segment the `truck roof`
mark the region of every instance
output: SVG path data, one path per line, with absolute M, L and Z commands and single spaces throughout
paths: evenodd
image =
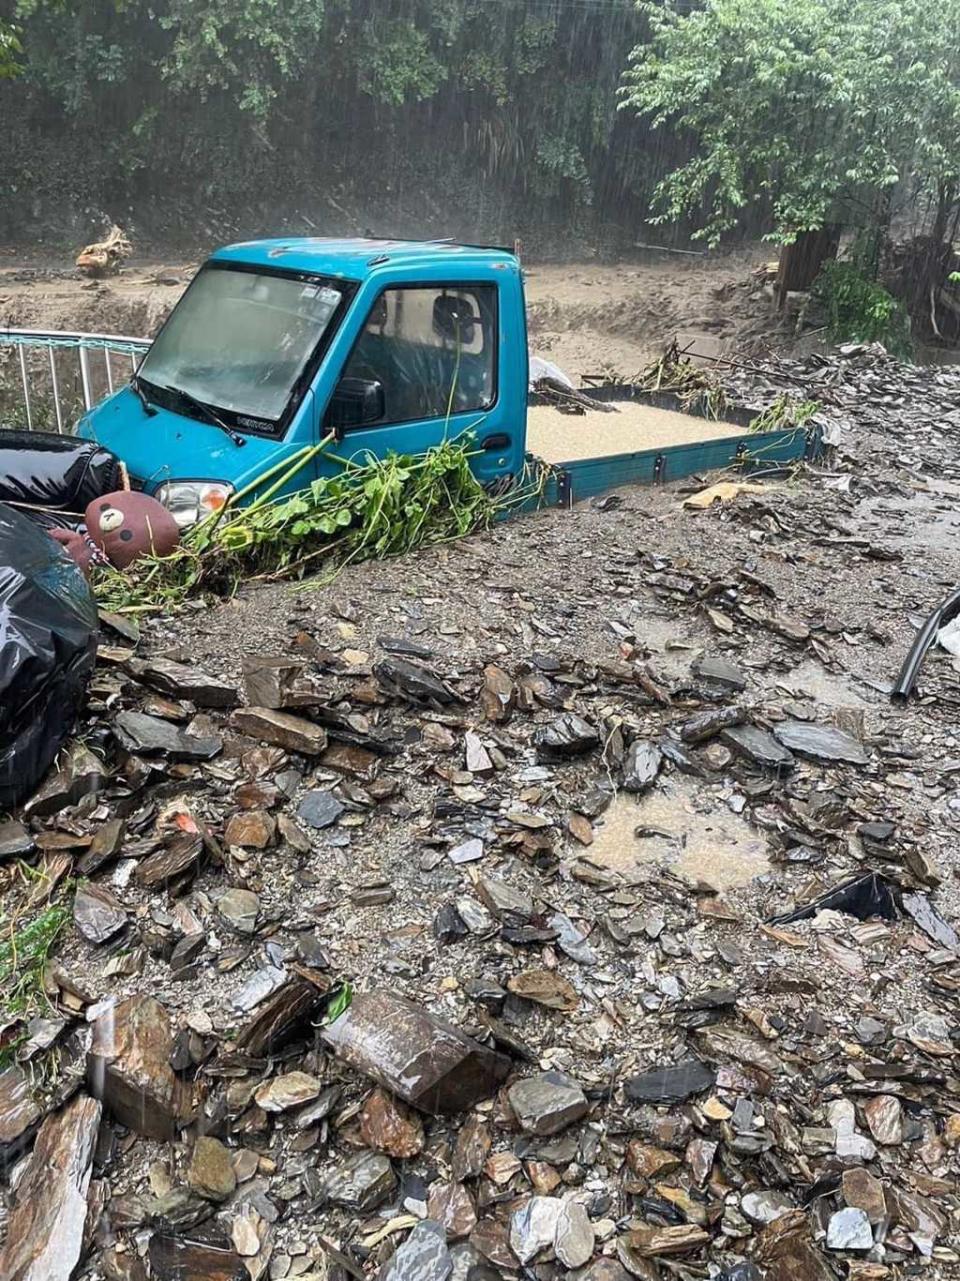
M 324 275 L 363 279 L 372 274 L 381 266 L 409 266 L 436 267 L 455 262 L 458 274 L 468 269 L 490 268 L 497 264 L 519 269 L 519 263 L 513 254 L 503 249 L 473 246 L 444 241 L 411 241 L 357 238 L 291 237 L 242 242 L 218 249 L 211 257 L 218 261 L 236 261 L 244 264 L 278 267 Z

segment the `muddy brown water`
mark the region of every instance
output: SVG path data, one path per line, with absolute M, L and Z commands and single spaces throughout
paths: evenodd
M 719 891 L 741 887 L 770 870 L 767 843 L 743 818 L 727 810 L 715 794 L 704 795 L 693 782 L 681 779 L 661 779 L 655 792 L 640 799 L 621 792 L 604 813 L 588 855 L 592 862 L 630 878 L 662 866 L 692 885 L 702 881 Z
M 527 413 L 527 443 L 529 450 L 550 464 L 554 464 L 594 457 L 608 457 L 624 453 L 743 436 L 747 430 L 730 423 L 713 421 L 633 402 L 617 402 L 617 413 L 589 412 L 582 415 L 563 414 L 552 406 L 534 406 Z

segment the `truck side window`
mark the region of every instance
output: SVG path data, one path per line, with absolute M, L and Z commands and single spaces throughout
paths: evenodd
M 343 372 L 343 379 L 377 381 L 383 388 L 385 412 L 375 425 L 394 424 L 446 417 L 448 413 L 481 412 L 493 406 L 497 393 L 497 288 L 491 285 L 437 286 L 404 286 L 387 289 L 375 302 Z

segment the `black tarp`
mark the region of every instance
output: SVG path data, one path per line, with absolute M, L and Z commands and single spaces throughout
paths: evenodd
M 102 495 L 122 488 L 122 467 L 116 456 L 95 442 L 49 433 L 2 430 L 0 434 L 0 503 L 26 504 L 65 511 L 81 516 L 89 503 Z
M 95 662 L 98 624 L 96 601 L 81 571 L 56 542 L 16 509 L 0 503 L 0 812 L 28 798 L 54 760 L 62 742 L 74 727 Z

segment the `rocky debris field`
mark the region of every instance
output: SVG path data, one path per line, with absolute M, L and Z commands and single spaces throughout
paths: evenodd
M 850 1281 L 957 1276 L 960 1268 L 958 993 L 960 678 L 949 653 L 930 652 L 913 702 L 894 706 L 888 692 L 916 627 L 960 578 L 955 540 L 960 462 L 960 373 L 904 369 L 874 351 L 732 370 L 731 387 L 748 403 L 786 390 L 817 398 L 833 449 L 821 468 L 768 475 L 720 503 L 686 505 L 713 478 L 611 495 L 572 511 L 547 511 L 397 563 L 354 565 L 329 585 L 249 586 L 233 600 L 146 622 L 107 616 L 87 720 L 36 797 L 0 825 L 5 1008 L 0 1103 L 5 1212 L 2 1281 L 319 1280 Z

